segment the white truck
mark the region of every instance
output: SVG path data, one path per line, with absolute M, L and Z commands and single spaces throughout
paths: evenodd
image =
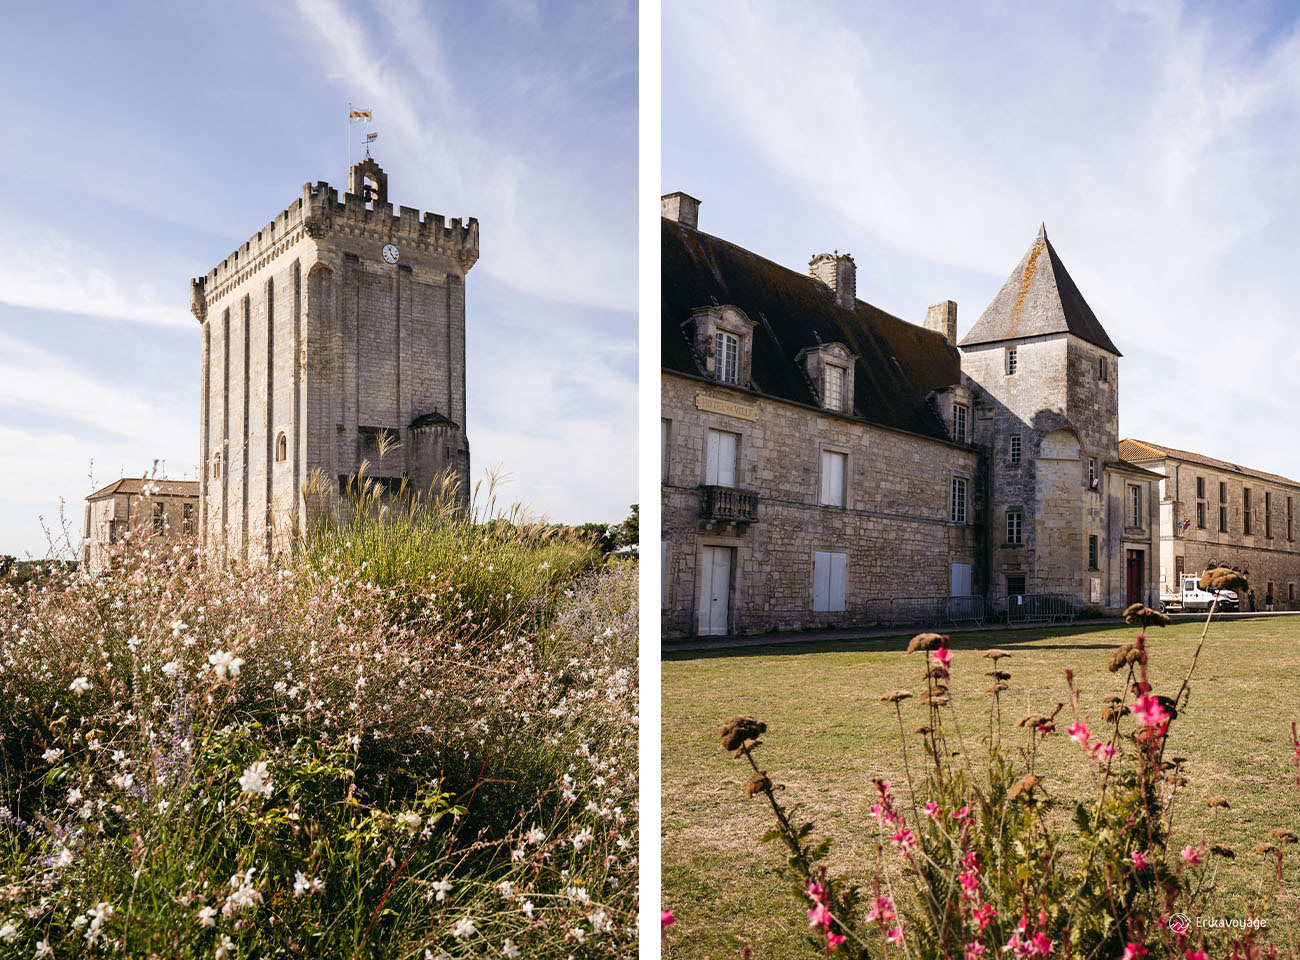
M 1171 613 L 1184 612 L 1206 612 L 1217 597 L 1218 602 L 1217 611 L 1222 612 L 1236 611 L 1240 605 L 1236 592 L 1229 590 L 1211 591 L 1199 589 L 1200 573 L 1182 574 L 1177 592 L 1162 592 L 1160 598 L 1163 611 Z

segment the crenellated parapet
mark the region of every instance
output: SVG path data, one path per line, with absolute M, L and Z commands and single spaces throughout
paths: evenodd
M 304 239 L 319 241 L 333 235 L 396 243 L 405 248 L 446 255 L 465 273 L 478 259 L 479 227 L 477 218 L 445 220 L 441 214 L 425 213 L 405 205 L 395 209 L 387 200 L 386 177 L 372 159 L 354 165 L 350 175 L 353 185 L 367 193 L 347 192 L 340 198 L 337 190 L 324 181 L 303 184 L 302 195 L 205 276 L 191 280 L 191 310 L 201 324 L 205 320 L 208 304 L 214 303 L 270 262 Z M 378 175 L 384 189 L 369 190 L 367 186 Z

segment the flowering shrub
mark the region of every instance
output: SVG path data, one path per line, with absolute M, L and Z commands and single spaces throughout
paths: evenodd
M 636 673 L 635 564 L 575 576 L 591 565 L 586 544 L 554 538 L 543 543 L 504 529 L 467 539 L 474 525 L 441 534 L 440 549 L 460 538 L 457 560 L 416 547 L 395 560 L 383 545 L 403 541 L 398 519 L 384 535 L 320 546 L 280 565 L 198 565 L 187 546 L 159 556 L 145 540 L 111 577 L 65 574 L 22 590 L 0 586 L 0 746 L 4 767 L 0 816 L 0 956 L 412 957 L 624 957 L 636 952 Z
M 1153 691 L 1145 630 L 1169 622 L 1163 615 L 1134 604 L 1125 618 L 1140 628 L 1134 640 L 1113 652 L 1108 667 L 1118 680 L 1114 693 L 1090 708 L 1070 671 L 1066 671 L 1064 700 L 1014 723 L 1024 741 L 1002 740 L 1001 702 L 1013 679 L 1007 650 L 986 650 L 988 721 L 982 744 L 969 739 L 978 728 L 962 723 L 948 687 L 952 672 L 978 664 L 950 649 L 946 635 L 922 634 L 913 639 L 908 652 L 921 658 L 921 693 L 894 689 L 879 698 L 898 720 L 905 784 L 875 779 L 870 809 L 875 856 L 854 879 L 834 874 L 828 865 L 829 840 L 815 840 L 813 822 L 798 822 L 755 757 L 768 726 L 752 716 L 731 716 L 718 732 L 723 747 L 753 768 L 743 793 L 766 798 L 776 825 L 763 839 L 783 843 L 796 894 L 807 913 L 809 946 L 825 956 L 887 957 L 891 952 L 926 958 L 1037 957 L 1109 957 L 1139 960 L 1148 955 L 1207 960 L 1209 952 L 1234 958 L 1278 956 L 1258 921 L 1277 889 L 1232 931 L 1193 926 L 1186 918 L 1212 914 L 1215 857 L 1236 856 L 1227 844 L 1182 844 L 1175 837 L 1173 817 L 1188 760 L 1164 755 L 1171 726 L 1185 710 L 1201 645 L 1172 696 Z M 1077 747 L 1074 762 L 1089 769 L 1092 788 L 1079 797 L 1049 796 L 1039 746 L 1060 727 Z M 1278 826 L 1256 851 L 1272 856 L 1280 885 L 1283 857 L 1298 835 Z M 907 728 L 919 719 L 923 756 L 909 755 Z M 1292 724 L 1293 758 L 1300 772 L 1300 738 Z M 918 701 L 920 717 L 904 720 L 909 701 Z M 1210 798 L 1210 806 L 1228 806 L 1224 798 Z

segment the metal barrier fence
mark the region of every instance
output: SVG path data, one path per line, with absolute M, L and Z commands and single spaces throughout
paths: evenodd
M 905 624 L 946 623 L 984 625 L 987 615 L 987 605 L 983 596 L 944 596 L 940 597 L 910 597 L 869 600 L 864 605 L 860 623 L 889 627 Z
M 1082 609 L 1082 602 L 1079 598 L 1068 595 L 1054 594 L 1026 594 L 1005 596 L 999 599 L 1000 613 L 1008 623 L 1047 622 L 1069 622 L 1077 619 Z

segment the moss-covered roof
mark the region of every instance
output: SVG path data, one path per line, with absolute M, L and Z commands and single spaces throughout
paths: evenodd
M 761 395 L 813 406 L 819 405 L 797 356 L 803 349 L 839 341 L 858 357 L 854 379 L 854 416 L 872 423 L 946 440 L 947 434 L 926 396 L 934 390 L 960 382 L 960 356 L 940 334 L 906 322 L 858 299 L 851 310 L 838 305 L 830 288 L 811 276 L 788 269 L 733 244 L 668 219 L 662 219 L 662 365 L 666 371 L 701 377 L 706 373 L 693 347 L 688 322 L 696 308 L 735 305 L 757 324 L 753 331 L 752 388 Z
M 1044 225 L 1040 225 L 1039 233 L 1024 257 L 960 345 L 967 346 L 1058 333 L 1071 333 L 1117 356 L 1121 355 L 1084 298 L 1047 238 Z

